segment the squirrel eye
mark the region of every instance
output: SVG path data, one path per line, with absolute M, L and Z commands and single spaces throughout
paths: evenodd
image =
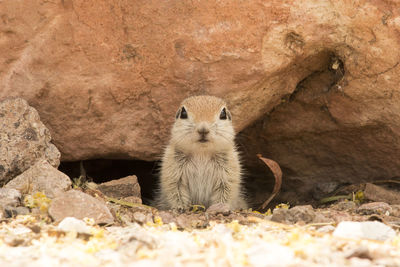
M 220 114 L 220 117 L 218 117 L 222 120 L 226 120 L 227 118 L 226 108 L 223 108 Z
M 180 114 L 180 118 L 183 119 L 187 119 L 188 117 L 186 109 L 183 107 L 182 108 Z

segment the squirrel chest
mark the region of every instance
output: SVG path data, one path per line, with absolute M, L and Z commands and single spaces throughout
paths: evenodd
M 182 161 L 182 174 L 180 183 L 182 187 L 186 187 L 189 192 L 190 198 L 191 205 L 200 204 L 207 207 L 210 206 L 216 192 L 222 188 L 220 187 L 230 182 L 226 172 L 227 170 L 227 164 L 226 155 L 222 154 L 218 154 L 216 155 L 202 155 L 188 156 L 180 155 L 185 158 Z

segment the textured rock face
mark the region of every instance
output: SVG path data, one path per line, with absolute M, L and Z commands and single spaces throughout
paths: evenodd
M 71 188 L 71 181 L 68 176 L 58 170 L 50 165 L 46 160 L 42 160 L 44 161 L 39 161 L 24 172 L 6 184 L 3 188 L 15 189 L 20 191 L 24 194 L 31 194 L 37 192 L 41 192 L 45 194 L 48 198 L 54 198 Z
M 50 143 L 51 138 L 49 130 L 42 123 L 36 110 L 28 105 L 26 101 L 22 99 L 8 99 L 0 103 L 0 186 L 14 177 L 20 174 L 40 160 L 46 160 L 55 167 L 59 166 L 60 153 L 56 147 Z
M 223 1 L 114 2 L 110 1 L 62 1 L 58 3 L 43 1 L 6 1 L 0 2 L 0 99 L 11 95 L 24 97 L 38 110 L 44 122 L 49 127 L 65 161 L 89 158 L 135 158 L 153 160 L 157 158 L 168 138 L 168 132 L 179 102 L 189 95 L 209 93 L 226 98 L 231 107 L 237 130 L 244 130 L 240 139 L 245 147 L 245 156 L 251 158 L 255 152 L 260 152 L 282 164 L 285 178 L 283 191 L 290 191 L 294 188 L 305 192 L 319 180 L 357 181 L 396 176 L 400 174 L 400 107 L 399 103 L 400 61 L 400 4 L 395 1 Z

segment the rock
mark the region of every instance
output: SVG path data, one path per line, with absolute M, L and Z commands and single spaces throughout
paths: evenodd
M 84 219 L 85 217 L 94 219 L 95 223 L 100 224 L 109 224 L 114 222 L 114 218 L 107 207 L 105 202 L 101 200 L 95 198 L 80 191 L 76 190 L 70 190 L 63 193 L 54 198 L 51 203 L 49 209 L 49 215 L 56 221 L 60 221 L 67 217 L 74 217 L 78 219 Z
M 386 189 L 383 187 L 379 186 L 369 183 L 367 183 L 364 190 L 364 195 L 365 199 L 372 201 L 381 202 L 385 202 L 391 204 L 400 204 L 400 194 L 397 192 L 390 190 Z
M 66 232 L 73 231 L 79 233 L 91 234 L 91 229 L 84 221 L 77 219 L 73 217 L 65 217 L 58 225 L 58 229 Z
M 31 194 L 37 192 L 42 192 L 49 198 L 54 198 L 66 191 L 70 189 L 72 184 L 70 178 L 66 175 L 50 165 L 47 160 L 42 160 L 37 162 L 27 170 L 6 184 L 3 188 L 15 189 L 19 190 L 25 194 Z
M 349 212 L 342 211 L 338 211 L 336 212 L 332 212 L 331 216 L 330 216 L 335 222 L 337 224 L 343 221 L 348 221 L 353 220 L 353 216 L 348 213 Z
M 10 206 L 15 207 L 19 205 L 20 205 L 21 198 L 21 194 L 18 190 L 9 188 L 0 188 L 0 206 L 3 207 Z
M 358 213 L 365 215 L 377 214 L 382 215 L 390 215 L 392 210 L 391 206 L 388 204 L 384 202 L 374 202 L 370 203 L 362 204 L 357 210 Z
M 100 184 L 97 188 L 100 191 L 105 195 L 109 197 L 118 198 L 116 199 L 131 197 L 141 198 L 140 186 L 138 182 L 137 177 L 134 175 L 133 175 Z
M 312 222 L 315 223 L 334 223 L 334 220 L 329 218 L 326 216 L 320 213 L 316 212 L 315 215 L 315 216 Z
M 315 216 L 315 212 L 311 205 L 299 205 L 289 209 L 289 216 L 291 216 L 291 220 L 294 222 L 297 222 L 302 221 L 306 223 L 311 223 L 314 219 L 316 215 Z
M 21 207 L 8 206 L 4 208 L 6 214 L 7 215 L 5 216 L 9 218 L 14 217 L 18 215 L 26 215 L 30 213 L 30 212 L 29 208 L 20 206 Z
M 182 229 L 188 229 L 203 228 L 208 227 L 209 223 L 205 215 L 203 214 L 190 213 L 188 214 L 181 214 L 176 217 L 176 222 L 175 222 L 178 227 Z
M 357 239 L 361 238 L 362 239 L 368 239 L 373 240 L 384 241 L 395 237 L 396 233 L 392 228 L 380 222 L 375 221 L 357 222 L 344 221 L 340 222 L 333 233 L 334 236 L 339 237 Z
M 272 218 L 271 216 L 271 221 L 279 222 L 283 223 L 286 222 L 290 222 L 288 221 L 292 218 L 289 218 L 289 211 L 288 209 L 280 208 L 275 208 L 273 211 Z
M 133 221 L 139 222 L 139 223 L 143 224 L 149 222 L 153 222 L 153 217 L 151 213 L 147 213 L 138 211 L 133 213 Z
M 142 199 L 139 197 L 132 196 L 128 197 L 124 197 L 123 200 L 128 202 L 133 203 L 142 204 Z
M 392 210 L 390 215 L 391 215 L 395 217 L 400 217 L 400 205 L 391 205 Z
M 2 19 L 0 53 L 0 99 L 12 96 L 22 96 L 38 109 L 43 120 L 52 132 L 55 142 L 62 152 L 64 160 L 79 160 L 91 158 L 107 158 L 157 160 L 169 137 L 169 130 L 180 101 L 189 95 L 212 94 L 226 98 L 234 118 L 235 128 L 240 133 L 239 140 L 245 147 L 249 168 L 255 176 L 247 182 L 260 186 L 266 177 L 255 177 L 264 170 L 259 164 L 255 154 L 260 153 L 278 162 L 286 172 L 282 192 L 295 190 L 300 201 L 309 197 L 315 184 L 322 182 L 357 183 L 382 177 L 397 177 L 400 172 L 400 107 L 398 103 L 398 85 L 400 81 L 400 45 L 397 34 L 400 29 L 398 11 L 400 5 L 399 1 L 369 1 L 362 5 L 352 1 L 313 1 L 309 0 L 289 1 L 230 1 L 225 3 L 216 1 L 127 1 L 119 3 L 118 8 L 112 2 L 82 1 L 41 2 L 23 0 L 19 1 L 2 1 L 0 15 Z M 257 186 L 260 190 L 259 195 L 266 196 L 271 189 Z
M 158 215 L 162 220 L 164 224 L 175 223 L 176 223 L 176 217 L 172 212 L 166 211 L 160 211 L 159 210 Z
M 224 203 L 216 203 L 207 208 L 206 212 L 210 213 L 211 214 L 222 214 L 226 216 L 230 214 L 230 208 L 228 204 Z
M 0 127 L 1 131 L 0 136 L 0 184 L 4 184 L 16 176 L 20 174 L 39 161 L 45 159 L 54 167 L 58 167 L 60 157 L 60 153 L 54 145 L 50 143 L 51 139 L 50 132 L 40 120 L 39 116 L 36 110 L 28 105 L 26 101 L 17 97 L 16 99 L 6 99 L 0 103 Z
M 334 204 L 333 208 L 337 209 L 335 210 L 346 211 L 352 211 L 356 210 L 357 206 L 358 205 L 355 202 L 351 201 L 344 200 L 346 201 L 341 201 L 335 204 Z
M 274 209 L 273 214 L 271 219 L 272 221 L 290 223 L 297 223 L 299 222 L 310 223 L 315 219 L 316 215 L 316 214 L 311 205 L 300 205 L 294 207 L 290 209 L 285 209 L 281 208 L 277 209 Z M 322 221 L 322 217 L 319 217 L 319 221 L 321 219 Z

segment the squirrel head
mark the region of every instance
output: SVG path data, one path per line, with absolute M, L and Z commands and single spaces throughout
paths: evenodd
M 190 97 L 182 102 L 176 114 L 176 118 L 172 130 L 171 144 L 183 152 L 189 153 L 196 152 L 210 153 L 221 152 L 232 149 L 234 145 L 235 134 L 232 123 L 232 118 L 225 101 L 219 98 L 212 96 L 203 95 Z

